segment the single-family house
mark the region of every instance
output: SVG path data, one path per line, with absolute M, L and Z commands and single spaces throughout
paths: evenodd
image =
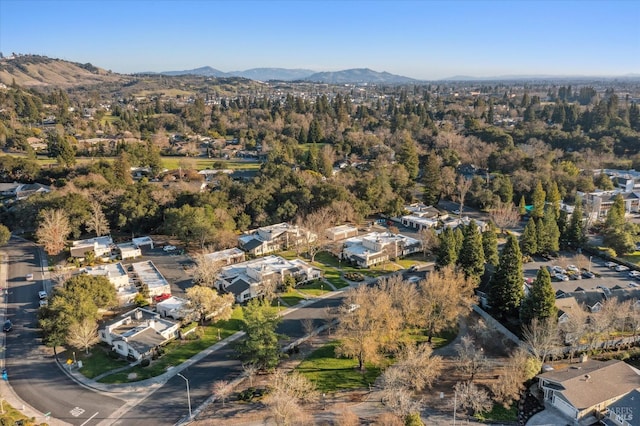
M 117 244 L 117 248 L 119 255 L 122 260 L 130 259 L 134 259 L 141 256 L 142 254 L 140 249 L 137 245 L 132 242 L 123 243 Z
M 167 299 L 156 304 L 156 312 L 163 318 L 171 318 L 175 320 L 180 320 L 186 317 L 186 316 L 193 311 L 190 307 L 190 302 L 186 299 L 173 296 Z
M 154 247 L 154 243 L 151 237 L 147 236 L 142 236 L 144 237 L 138 237 L 132 238 L 132 243 L 138 247 L 138 248 L 142 249 L 142 247 L 149 246 L 152 250 Z
M 358 234 L 358 228 L 351 225 L 345 224 L 328 228 L 324 231 L 328 240 L 333 242 L 357 236 Z
M 572 314 L 572 313 L 580 311 L 580 315 L 584 310 L 578 303 L 574 297 L 562 297 L 555 299 L 555 305 L 558 311 L 558 323 L 564 323 L 568 321 Z
M 605 417 L 600 421 L 606 426 L 640 426 L 640 391 L 635 389 L 609 406 L 608 408 L 604 413 Z
M 222 266 L 225 266 L 246 261 L 245 260 L 245 252 L 237 248 L 233 248 L 205 254 L 204 258 L 208 261 L 216 263 Z
M 349 261 L 360 267 L 367 267 L 382 263 L 390 259 L 395 259 L 421 251 L 421 245 L 420 241 L 401 234 L 394 234 L 390 232 L 372 232 L 362 236 L 350 238 L 344 241 L 343 249 L 341 254 L 341 258 Z
M 87 256 L 87 253 L 94 252 L 95 258 L 110 257 L 113 245 L 113 239 L 109 236 L 101 236 L 98 237 L 82 240 L 73 241 L 70 249 L 70 253 L 72 257 L 83 259 Z
M 154 264 L 150 261 L 145 261 L 143 262 L 138 262 L 131 265 L 137 281 L 142 285 L 146 285 L 149 291 L 149 296 L 159 296 L 165 294 L 171 294 L 171 290 L 170 285 Z
M 314 234 L 297 226 L 286 223 L 279 223 L 273 225 L 262 227 L 245 234 L 238 237 L 238 246 L 243 250 L 255 256 L 260 256 L 284 250 L 305 244 L 307 240 L 316 238 Z
M 539 385 L 544 397 L 544 401 L 556 408 L 575 424 L 593 416 L 598 416 L 610 406 L 640 387 L 640 371 L 622 361 L 616 360 L 603 361 L 590 360 L 576 364 L 572 364 L 565 368 L 543 373 L 537 376 Z
M 218 290 L 234 294 L 237 302 L 242 303 L 263 294 L 266 287 L 280 285 L 286 276 L 292 276 L 299 283 L 322 277 L 322 271 L 299 259 L 289 260 L 273 255 L 265 257 L 231 265 L 221 268 L 215 286 Z
M 85 273 L 94 276 L 105 276 L 115 288 L 119 304 L 124 305 L 132 304 L 138 291 L 136 287 L 130 279 L 126 271 L 121 263 L 114 264 L 106 264 L 93 267 L 89 267 L 85 268 Z
M 154 350 L 178 336 L 179 323 L 161 318 L 159 314 L 142 308 L 136 308 L 107 323 L 99 332 L 100 340 L 110 345 L 114 351 L 123 356 L 137 360 L 151 355 Z

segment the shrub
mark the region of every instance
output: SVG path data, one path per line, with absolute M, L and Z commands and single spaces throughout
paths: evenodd
M 140 362 L 140 366 L 142 367 L 146 367 L 150 365 L 151 362 L 147 357 Z

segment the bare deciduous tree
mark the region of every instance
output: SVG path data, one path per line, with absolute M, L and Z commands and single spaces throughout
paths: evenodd
M 454 199 L 455 201 L 459 202 L 460 206 L 459 210 L 461 215 L 464 208 L 465 199 L 468 192 L 471 187 L 472 183 L 472 179 L 467 179 L 461 175 L 457 177 L 456 186 L 456 193 Z
M 58 209 L 44 209 L 40 212 L 39 219 L 39 225 L 36 231 L 36 236 L 39 243 L 43 245 L 46 252 L 50 255 L 57 255 L 64 249 L 67 237 L 71 231 L 69 219 L 64 210 Z
M 212 387 L 212 391 L 216 398 L 220 399 L 224 408 L 225 402 L 233 391 L 233 387 L 231 385 L 229 381 L 223 380 L 219 380 L 214 382 Z
M 289 374 L 281 370 L 276 370 L 270 381 L 270 391 L 264 399 L 265 404 L 271 413 L 274 420 L 278 425 L 290 425 L 294 419 L 297 423 L 304 416 L 302 405 L 317 400 L 318 394 L 313 383 L 300 374 L 296 372 Z
M 391 297 L 378 287 L 361 286 L 350 291 L 346 298 L 345 306 L 358 306 L 358 309 L 352 309 L 341 317 L 336 333 L 341 342 L 336 351 L 336 355 L 357 358 L 360 371 L 365 370 L 365 363 L 370 362 L 375 364 L 382 360 L 382 356 L 385 351 L 391 350 L 397 347 L 401 321 L 400 315 L 392 306 Z
M 222 266 L 222 264 L 218 261 L 213 260 L 207 256 L 207 253 L 199 253 L 194 255 L 194 260 L 196 265 L 193 271 L 194 276 L 193 280 L 196 284 L 207 287 L 213 288 L 218 276 L 218 274 Z
M 492 405 L 489 395 L 485 390 L 478 387 L 470 381 L 465 382 L 458 382 L 454 387 L 456 394 L 457 405 L 462 409 L 470 410 L 473 415 L 491 409 Z
M 417 287 L 413 284 L 403 281 L 402 276 L 394 276 L 380 280 L 379 286 L 382 291 L 388 294 L 391 298 L 392 307 L 401 315 L 402 321 L 402 326 L 418 326 L 421 322 L 420 314 L 421 310 L 419 304 L 420 300 Z
M 411 391 L 405 388 L 402 387 L 396 388 L 385 389 L 382 396 L 382 400 L 387 407 L 396 415 L 400 418 L 403 419 L 410 414 L 418 412 L 422 409 L 422 402 L 415 399 Z
M 530 352 L 543 363 L 544 363 L 548 356 L 552 354 L 559 345 L 559 336 L 556 318 L 548 318 L 541 321 L 535 317 L 530 324 L 524 326 L 522 333 L 524 343 Z
M 504 233 L 505 229 L 517 225 L 520 220 L 520 215 L 516 207 L 511 203 L 504 203 L 500 202 L 495 208 L 491 209 L 490 216 L 498 228 Z
M 305 335 L 310 335 L 315 331 L 314 320 L 311 318 L 305 318 L 301 320 L 301 324 Z
M 432 228 L 422 228 L 418 233 L 418 237 L 422 247 L 424 257 L 433 252 L 438 246 L 439 242 L 438 236 Z
M 315 257 L 318 252 L 324 250 L 329 241 L 328 237 L 326 233 L 326 229 L 332 226 L 335 222 L 335 215 L 333 210 L 329 207 L 324 207 L 313 212 L 307 215 L 303 218 L 299 218 L 295 221 L 302 231 L 307 253 L 311 261 L 315 261 Z
M 103 212 L 101 205 L 96 201 L 91 201 L 91 214 L 85 223 L 88 232 L 95 232 L 96 236 L 101 236 L 109 234 L 110 230 L 109 224 L 107 219 Z
M 387 412 L 381 414 L 375 419 L 374 426 L 404 426 L 405 424 L 404 419 L 400 418 L 394 414 Z
M 427 330 L 430 342 L 435 334 L 455 324 L 460 315 L 464 315 L 471 311 L 471 307 L 475 300 L 473 283 L 465 278 L 463 273 L 459 273 L 452 267 L 447 267 L 437 272 L 430 273 L 426 279 L 418 284 L 421 325 Z
M 417 391 L 421 391 L 432 386 L 436 379 L 440 376 L 443 366 L 441 357 L 433 355 L 431 346 L 427 344 L 419 345 L 406 345 L 398 356 L 398 361 L 392 366 L 386 369 L 383 375 L 384 388 L 406 388 Z
M 468 374 L 471 381 L 474 379 L 475 375 L 485 370 L 488 366 L 488 361 L 484 353 L 483 349 L 476 346 L 472 336 L 463 336 L 460 344 L 456 344 L 455 348 L 457 353 L 457 368 L 464 374 Z
M 259 370 L 255 365 L 256 364 L 243 364 L 242 369 L 243 367 L 243 374 L 249 381 L 250 388 L 251 387 L 253 387 L 253 381 Z
M 344 409 L 337 415 L 336 422 L 336 426 L 360 426 L 360 418 L 356 414 L 349 410 Z
M 99 342 L 98 329 L 98 324 L 90 319 L 86 319 L 80 322 L 75 322 L 70 325 L 67 337 L 67 343 L 79 349 L 83 349 L 88 354 L 90 347 Z
M 518 399 L 521 391 L 525 388 L 525 382 L 536 375 L 539 371 L 541 365 L 540 361 L 534 358 L 525 349 L 519 348 L 512 353 L 504 366 L 499 376 L 497 381 L 491 384 L 491 390 L 494 396 L 494 400 L 507 408 L 511 406 L 514 400 Z
M 580 307 L 577 309 L 573 309 L 569 312 L 565 312 L 566 318 L 558 325 L 565 344 L 570 345 L 570 359 L 572 357 L 580 343 L 586 336 L 588 332 L 587 322 L 589 316 L 584 307 Z M 547 338 L 541 338 L 542 342 Z M 543 337 L 545 333 L 541 333 Z M 535 335 L 539 333 L 532 333 Z M 532 336 L 530 339 L 534 339 Z
M 230 319 L 232 312 L 232 308 L 234 301 L 234 297 L 232 293 L 221 295 L 214 289 L 207 287 L 196 285 L 186 290 L 186 297 L 191 303 L 192 308 L 198 313 L 200 322 L 203 323 L 209 316 L 215 316 L 216 320 L 225 319 Z

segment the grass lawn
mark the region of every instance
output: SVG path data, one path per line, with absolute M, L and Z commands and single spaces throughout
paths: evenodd
M 164 347 L 165 352 L 163 356 L 156 360 L 152 361 L 151 365 L 147 367 L 137 366 L 123 372 L 114 374 L 107 376 L 100 380 L 101 383 L 127 383 L 131 381 L 137 381 L 155 377 L 165 372 L 170 367 L 179 365 L 210 346 L 218 342 L 218 331 L 222 340 L 240 330 L 242 322 L 242 308 L 236 307 L 232 314 L 232 318 L 225 321 L 221 321 L 199 328 L 200 337 L 190 340 L 179 340 L 173 341 Z M 135 380 L 129 380 L 127 376 L 132 373 L 138 374 Z
M 636 251 L 632 254 L 626 255 L 625 256 L 621 256 L 621 259 L 631 263 L 638 264 L 640 263 L 640 251 Z
M 285 303 L 289 306 L 294 306 L 301 302 L 305 298 L 297 292 L 293 290 L 285 293 L 279 293 L 279 298 Z
M 320 280 L 314 280 L 303 284 L 297 287 L 297 290 L 312 297 L 317 297 L 332 290 L 327 284 Z
M 87 356 L 84 351 L 76 351 L 76 358 L 78 361 L 82 361 L 84 367 L 79 370 L 84 376 L 91 379 L 99 375 L 108 371 L 128 365 L 127 361 L 123 359 L 114 359 L 109 357 L 108 353 L 110 349 L 102 345 L 98 345 L 92 349 Z M 73 359 L 73 355 L 71 351 L 65 351 L 67 352 L 60 355 L 61 359 Z
M 518 420 L 518 411 L 517 404 L 513 404 L 512 406 L 507 409 L 501 404 L 495 404 L 490 412 L 486 412 L 480 413 L 474 416 L 478 420 L 486 423 L 505 422 L 514 422 Z
M 198 157 L 166 156 L 168 157 L 162 157 L 162 166 L 170 170 L 174 170 L 179 168 L 181 162 L 187 162 L 194 165 L 197 170 L 220 168 L 222 169 L 245 170 L 258 170 L 263 163 L 250 161 L 229 160 L 202 158 Z
M 296 370 L 315 383 L 319 392 L 329 392 L 349 389 L 368 388 L 369 384 L 373 383 L 380 373 L 380 369 L 369 365 L 366 366 L 366 371 L 362 374 L 358 369 L 358 364 L 356 360 L 345 358 L 336 358 L 335 352 L 338 342 L 332 342 L 327 345 L 320 348 L 312 353 L 304 360 L 299 365 Z

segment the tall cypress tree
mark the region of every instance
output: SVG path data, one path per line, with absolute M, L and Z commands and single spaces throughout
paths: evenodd
M 532 206 L 531 217 L 538 219 L 544 217 L 544 209 L 546 197 L 546 194 L 543 188 L 540 180 L 538 180 L 532 196 Z
M 566 232 L 566 240 L 569 246 L 576 247 L 581 247 L 585 243 L 585 239 L 583 219 L 582 201 L 581 198 L 577 198 L 575 203 L 575 207 L 573 212 L 568 226 Z
M 555 293 L 551 284 L 550 274 L 546 268 L 542 267 L 539 270 L 531 288 L 529 295 L 523 301 L 521 312 L 521 319 L 523 324 L 528 324 L 534 319 L 541 321 L 548 318 L 555 319 L 557 316 L 557 309 L 555 305 Z
M 559 251 L 559 246 L 560 234 L 556 218 L 555 210 L 552 205 L 548 205 L 544 212 L 544 216 L 542 220 L 543 231 L 546 236 L 544 240 L 544 244 L 541 248 L 539 245 L 538 250 L 542 252 L 550 253 Z
M 524 195 L 522 195 L 518 206 L 519 212 L 520 215 L 523 216 L 526 214 L 526 203 Z
M 496 232 L 497 230 L 493 222 L 489 222 L 489 224 L 487 228 L 482 234 L 483 250 L 486 263 L 493 266 L 497 266 L 499 261 L 497 236 Z
M 442 191 L 442 185 L 440 165 L 440 161 L 435 153 L 430 153 L 427 158 L 423 168 L 423 173 L 422 182 L 424 187 L 423 202 L 428 205 L 434 205 L 439 202 Z
M 525 226 L 523 233 L 521 237 L 520 244 L 521 250 L 523 255 L 533 255 L 538 253 L 538 247 L 537 240 L 538 238 L 535 220 L 531 217 Z
M 439 238 L 439 246 L 437 252 L 436 261 L 436 265 L 438 268 L 442 268 L 446 266 L 455 264 L 457 257 L 456 245 L 454 233 L 451 228 L 447 227 L 440 233 Z
M 553 207 L 556 218 L 559 216 L 560 211 L 561 195 L 558 188 L 557 182 L 554 179 L 551 183 L 546 194 L 546 199 L 549 204 Z
M 474 220 L 471 220 L 468 226 L 465 227 L 464 234 L 464 239 L 458 260 L 458 264 L 464 272 L 466 278 L 471 279 L 475 284 L 479 283 L 485 269 L 485 260 L 484 256 L 482 236 Z
M 496 272 L 491 282 L 489 292 L 489 303 L 494 311 L 501 319 L 514 318 L 517 316 L 524 293 L 523 288 L 524 278 L 522 264 L 522 257 L 516 237 L 513 235 L 509 235 L 502 251 Z

